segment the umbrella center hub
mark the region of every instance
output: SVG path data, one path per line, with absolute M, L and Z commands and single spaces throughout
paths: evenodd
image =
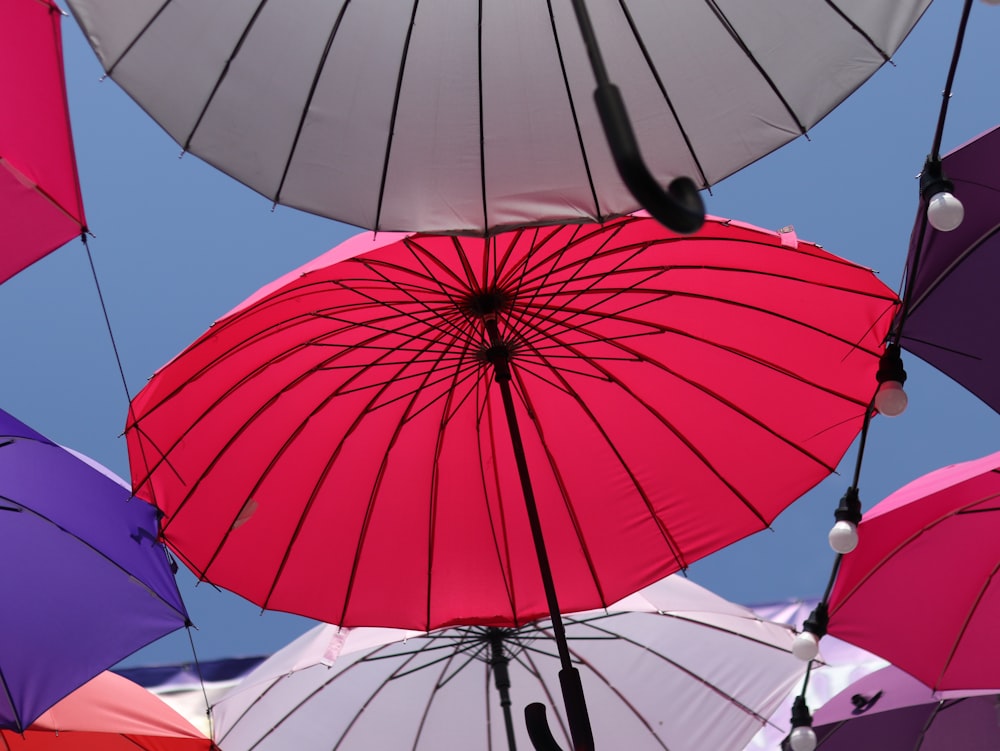
M 476 317 L 483 318 L 496 315 L 509 309 L 511 302 L 510 294 L 496 288 L 474 293 L 470 295 L 463 301 L 462 306 L 465 311 Z

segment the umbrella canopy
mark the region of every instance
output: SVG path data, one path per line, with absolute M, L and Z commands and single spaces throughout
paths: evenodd
M 61 12 L 53 0 L 9 0 L 0 6 L 0 27 L 5 31 L 0 50 L 0 101 L 5 112 L 18 115 L 0 118 L 0 224 L 3 234 L 3 251 L 0 255 L 0 283 L 83 232 L 86 225 L 77 173 L 66 98 L 61 41 Z
M 483 234 L 528 224 L 603 220 L 640 207 L 619 176 L 594 99 L 595 78 L 576 4 L 570 0 L 487 0 L 483 2 L 412 2 L 388 12 L 382 3 L 305 0 L 216 4 L 185 0 L 146 0 L 119 4 L 102 0 L 67 0 L 107 73 L 183 147 L 274 201 L 369 229 Z M 711 185 L 804 133 L 878 70 L 892 56 L 931 0 L 779 0 L 688 2 L 591 5 L 593 34 L 602 49 L 604 66 L 620 93 L 654 179 L 664 185 L 681 174 L 700 187 Z
M 127 485 L 104 468 L 52 442 L 8 414 L 0 410 L 0 567 L 4 572 L 2 591 L 6 614 L 0 623 L 0 727 L 22 730 L 49 707 L 101 671 L 153 641 L 185 625 L 188 621 L 166 552 L 158 540 L 157 510 L 142 500 L 132 498 Z
M 160 699 L 137 684 L 110 672 L 102 672 L 69 695 L 42 715 L 23 733 L 1 730 L 0 736 L 7 751 L 169 751 L 213 751 L 218 748 L 197 729 Z
M 859 430 L 873 391 L 881 342 L 898 300 L 871 272 L 794 237 L 714 218 L 695 236 L 678 236 L 647 217 L 633 216 L 598 225 L 575 225 L 511 232 L 488 239 L 363 233 L 256 293 L 155 374 L 134 400 L 127 434 L 134 489 L 163 510 L 163 538 L 198 575 L 270 609 L 291 611 L 330 623 L 428 629 L 452 624 L 519 625 L 549 614 L 602 607 L 756 530 L 831 472 Z M 526 497 L 533 491 L 561 608 L 547 607 Z
M 255 750 L 408 748 L 417 751 L 442 748 L 505 749 L 530 746 L 519 720 L 511 725 L 503 721 L 502 703 L 544 700 L 557 692 L 549 621 L 541 621 L 517 628 L 460 627 L 425 633 L 380 629 L 343 629 L 328 625 L 317 626 L 264 662 L 212 706 L 216 742 L 228 751 Z M 675 575 L 600 611 L 564 616 L 569 643 L 587 691 L 601 708 L 593 730 L 600 745 L 652 751 L 742 747 L 802 676 L 805 666 L 790 653 L 794 633 L 790 628 L 765 621 L 689 581 Z M 566 733 L 564 721 L 556 723 Z
M 859 546 L 842 559 L 831 595 L 828 632 L 885 658 L 936 690 L 997 689 L 1000 685 L 1000 656 L 997 652 L 995 626 L 1000 613 L 1000 588 L 993 586 L 1000 561 L 994 542 L 1000 531 L 1000 452 L 982 458 L 939 469 L 897 490 L 865 514 L 859 527 Z
M 813 727 L 818 739 L 817 749 L 823 751 L 950 751 L 957 748 L 966 751 L 990 751 L 1000 746 L 1000 728 L 997 695 L 965 692 L 935 692 L 904 672 L 890 665 L 863 677 L 832 698 L 813 714 Z M 787 740 L 782 747 L 788 749 Z
M 990 334 L 1000 325 L 1000 315 L 994 306 L 994 282 L 1000 271 L 1000 134 L 998 126 L 942 157 L 941 164 L 944 174 L 954 185 L 952 192 L 964 205 L 964 220 L 952 231 L 938 231 L 923 221 L 927 202 L 922 201 L 911 238 L 907 269 L 906 310 L 901 313 L 901 345 L 958 382 L 995 410 L 1000 411 L 1000 355 Z

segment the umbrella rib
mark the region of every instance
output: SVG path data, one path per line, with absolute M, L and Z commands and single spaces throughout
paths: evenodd
M 172 0 L 165 0 L 162 4 L 144 25 L 123 50 L 117 59 L 107 67 L 106 71 L 108 76 L 113 76 L 114 70 L 117 66 L 130 52 L 170 4 Z
M 373 230 L 377 232 L 381 229 L 381 215 L 387 180 L 390 158 L 396 126 L 402 86 L 410 42 L 412 37 L 419 0 L 414 0 L 400 59 L 395 89 L 393 95 L 390 119 L 385 148 Z
M 388 461 L 389 455 L 405 424 L 405 420 L 401 419 L 397 424 L 390 438 L 370 493 L 349 577 L 340 617 L 338 623 L 345 623 L 362 552 L 373 513 L 377 495 Z M 265 609 L 270 600 L 288 562 L 295 542 L 305 525 L 306 520 L 323 486 L 344 443 L 364 417 L 364 413 L 359 413 L 354 423 L 337 445 L 337 449 L 330 457 L 317 479 L 312 493 L 306 503 L 288 543 L 265 600 Z M 414 389 L 406 411 L 410 411 L 421 389 Z M 390 378 L 377 393 L 375 399 L 393 382 Z M 425 374 L 425 381 L 435 372 L 432 365 Z M 266 469 L 258 482 L 257 488 L 262 483 L 267 471 Z M 321 402 L 321 407 L 328 403 L 328 399 Z M 307 421 L 303 421 L 300 428 L 304 427 Z M 287 445 L 291 444 L 292 436 Z
M 989 575 L 980 587 L 972 607 L 968 610 L 949 650 L 948 654 L 932 687 L 937 689 L 942 683 L 960 645 L 961 641 L 984 597 L 1000 567 L 1000 561 L 993 566 Z
M 724 691 L 710 681 L 676 661 L 667 655 L 631 638 L 609 630 L 599 628 L 591 623 L 589 626 L 625 642 L 665 662 L 708 689 L 713 693 L 722 698 L 734 707 L 761 722 L 762 725 L 766 723 L 768 718 L 763 716 Z M 585 665 L 608 686 L 611 691 L 620 696 L 623 701 L 630 709 L 634 708 L 603 675 L 589 662 L 581 656 L 577 655 L 581 664 Z M 728 633 L 733 633 L 725 629 L 719 628 L 718 630 Z M 700 626 L 704 624 L 695 623 Z
M 551 368 L 554 375 L 564 386 L 566 392 L 578 405 L 618 460 L 650 516 L 656 520 L 657 526 L 673 560 L 680 569 L 687 569 L 683 552 L 656 512 L 646 491 L 628 463 L 602 425 L 586 403 L 566 382 L 557 369 Z M 608 602 L 601 584 L 587 543 L 565 486 L 562 474 L 543 432 L 542 427 L 537 420 L 532 418 L 531 422 L 544 449 L 549 466 L 559 486 L 566 510 L 572 521 L 576 536 L 585 556 L 592 580 L 599 594 L 601 602 L 606 606 Z M 530 415 L 535 415 L 536 411 L 528 396 L 526 385 L 519 372 L 515 370 L 518 392 Z
M 569 108 L 574 131 L 576 133 L 582 165 L 594 207 L 594 218 L 599 221 L 603 216 L 584 141 L 576 106 L 570 86 L 556 22 L 552 0 L 546 0 L 546 6 L 548 10 L 553 41 L 563 82 L 563 89 L 566 95 L 566 101 Z
M 834 0 L 825 0 L 826 4 L 838 15 L 860 36 L 871 46 L 871 48 L 878 52 L 885 62 L 891 62 L 891 56 L 880 47 L 876 43 L 867 32 L 862 29 L 859 24 L 852 19 Z
M 807 129 L 771 77 L 718 5 L 717 0 L 705 0 L 706 4 L 715 15 L 723 27 L 737 46 L 744 54 L 794 122 L 801 134 L 805 134 Z
M 165 600 L 149 585 L 110 556 L 89 542 L 49 517 L 5 495 L 0 495 L 0 500 L 6 501 L 16 506 L 22 511 L 54 527 L 97 555 L 97 557 L 103 560 L 122 573 L 129 579 L 141 586 L 145 591 L 178 616 L 180 620 L 176 628 L 180 628 L 187 620 L 187 614 L 180 611 L 170 603 Z M 140 498 L 135 501 L 145 503 Z
M 204 469 L 201 475 L 191 487 L 170 518 L 163 521 L 163 533 L 184 508 L 203 478 L 208 474 L 229 448 L 249 427 L 258 418 L 284 394 L 297 384 L 318 372 L 319 366 L 315 366 L 304 373 L 299 374 L 283 387 L 274 392 L 229 438 Z M 241 378 L 207 406 L 199 417 L 190 421 L 190 425 L 180 433 L 164 455 L 169 454 L 197 424 L 256 374 L 268 367 L 268 363 L 260 364 L 249 374 Z M 336 390 L 329 394 L 313 409 L 313 414 L 324 408 L 332 400 L 349 384 L 363 373 L 377 365 L 378 360 L 389 356 L 389 352 L 385 352 L 373 363 L 364 369 L 360 369 Z M 391 379 L 385 381 L 360 414 L 356 417 L 348 433 L 341 437 L 333 456 L 337 455 L 350 434 L 371 407 L 392 381 Z M 290 446 L 292 440 L 306 425 L 308 418 L 299 424 L 270 462 L 264 474 L 272 467 Z M 223 537 L 212 557 L 213 561 L 232 530 L 231 527 Z M 143 480 L 143 484 L 156 469 L 155 465 Z M 263 474 L 255 486 L 255 490 L 263 481 Z M 345 353 L 341 352 L 326 361 L 328 362 Z M 208 571 L 206 566 L 203 573 Z
M 233 49 L 226 59 L 218 75 L 206 100 L 188 134 L 180 143 L 183 150 L 188 152 L 192 140 L 223 82 L 228 74 L 231 64 L 239 53 L 246 39 L 257 20 L 268 0 L 261 0 L 252 13 Z M 166 0 L 168 5 L 170 0 Z
M 496 425 L 489 395 L 494 380 L 488 376 L 484 381 L 477 381 L 477 391 L 482 391 L 477 403 L 482 406 L 477 410 L 476 423 L 477 427 L 476 436 L 479 457 L 486 455 L 483 444 L 483 424 L 488 434 L 489 462 L 479 460 L 479 473 L 483 491 L 483 498 L 487 500 L 487 511 L 491 520 L 490 528 L 512 616 L 511 620 L 515 623 L 519 622 L 516 593 L 513 577 L 512 558 L 510 552 L 508 528 L 499 473 L 499 463 L 497 455 Z M 499 519 L 495 524 L 488 502 L 490 479 L 498 502 L 497 503 Z M 504 533 L 502 547 L 497 535 L 497 523 Z M 487 467 L 491 468 L 491 477 L 487 472 Z
M 903 313 L 907 316 L 912 315 L 921 304 L 966 260 L 984 244 L 1000 232 L 1000 224 L 996 224 L 967 246 L 957 257 L 953 259 L 945 269 L 936 277 L 931 282 L 916 300 L 910 302 L 908 310 Z
M 658 68 L 653 62 L 647 46 L 642 37 L 631 13 L 626 5 L 625 0 L 619 0 L 618 4 L 647 66 L 647 70 L 653 78 L 677 128 L 684 142 L 686 148 L 699 174 L 702 187 L 708 187 L 709 181 L 687 130 L 681 121 Z
M 308 92 L 295 128 L 295 132 L 274 197 L 275 203 L 281 203 L 281 195 L 305 125 L 306 120 L 311 109 L 313 100 L 329 56 L 333 44 L 338 33 L 350 0 L 346 0 L 341 5 L 326 41 L 321 55 L 312 78 Z

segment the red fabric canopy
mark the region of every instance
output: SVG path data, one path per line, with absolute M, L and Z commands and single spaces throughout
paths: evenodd
M 872 272 L 786 234 L 712 218 L 696 235 L 678 236 L 645 216 L 607 222 L 516 231 L 487 239 L 429 235 L 363 234 L 262 290 L 223 319 L 154 376 L 134 400 L 127 436 L 134 491 L 162 508 L 164 539 L 197 574 L 271 609 L 287 610 L 341 625 L 382 625 L 425 629 L 456 623 L 519 624 L 548 614 L 494 361 L 509 359 L 516 416 L 562 611 L 602 607 L 750 533 L 764 529 L 784 508 L 830 473 L 857 434 L 875 388 L 878 359 L 897 298 Z M 494 314 L 504 343 L 491 347 L 483 325 Z
M 2 224 L 3 242 L 0 257 L 0 282 L 4 281 L 81 233 L 86 226 L 72 140 L 63 70 L 61 34 L 61 12 L 52 0 L 7 0 L 0 5 L 0 28 L 4 31 L 0 51 L 0 106 L 5 114 L 0 119 L 0 220 Z

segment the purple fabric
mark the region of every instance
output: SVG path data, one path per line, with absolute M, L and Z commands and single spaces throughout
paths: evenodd
M 983 692 L 947 692 L 936 694 L 931 689 L 897 668 L 890 666 L 864 676 L 813 713 L 813 726 L 819 740 L 817 751 L 950 751 L 984 751 L 1000 747 L 997 695 Z M 852 700 L 854 696 L 872 699 L 880 693 L 868 706 L 856 707 Z
M 0 410 L 0 566 L 5 615 L 0 623 L 0 727 L 22 729 L 62 697 L 143 646 L 183 626 L 188 619 L 164 549 L 157 541 L 157 511 L 144 501 L 132 498 L 129 488 Z
M 995 346 L 995 332 L 1000 321 L 1000 309 L 995 304 L 997 281 L 1000 275 L 1000 126 L 981 135 L 943 157 L 942 164 L 945 176 L 954 183 L 954 193 L 964 205 L 965 215 L 962 225 L 950 232 L 940 232 L 927 225 L 922 247 L 917 254 L 926 203 L 922 200 L 912 235 L 907 265 L 909 281 L 909 311 L 902 323 L 901 346 L 948 375 L 977 396 L 996 411 L 1000 411 L 1000 348 Z

